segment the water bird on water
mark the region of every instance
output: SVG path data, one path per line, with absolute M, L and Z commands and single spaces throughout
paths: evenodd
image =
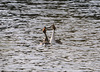
M 59 43 L 57 44 L 61 44 L 63 43 L 59 40 L 55 40 L 55 32 L 56 28 L 54 24 L 50 26 L 52 30 L 51 38 L 50 39 L 50 43 L 52 44 Z
M 44 38 L 42 43 L 40 43 L 40 45 L 49 44 L 50 44 L 49 41 L 49 40 L 46 33 L 46 27 L 44 27 L 43 30 L 42 30 L 45 36 L 45 38 Z

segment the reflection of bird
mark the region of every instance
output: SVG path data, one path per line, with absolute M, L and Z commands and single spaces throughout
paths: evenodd
M 55 40 L 55 32 L 56 28 L 54 24 L 52 25 L 51 26 L 52 30 L 52 34 L 50 39 L 50 43 L 52 44 L 59 43 L 57 44 L 61 44 L 63 43 L 59 40 Z
M 41 45 L 46 44 L 50 44 L 46 33 L 46 27 L 43 28 L 43 33 L 45 34 L 45 38 L 44 38 L 42 43 L 39 44 Z

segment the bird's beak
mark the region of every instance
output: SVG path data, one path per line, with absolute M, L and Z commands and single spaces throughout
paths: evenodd
M 47 31 L 48 30 L 52 30 L 51 26 L 46 26 Z

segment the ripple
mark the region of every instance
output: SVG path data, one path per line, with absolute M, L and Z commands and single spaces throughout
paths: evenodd
M 95 1 L 91 0 L 92 1 L 86 0 L 81 0 L 77 1 L 67 0 L 59 1 L 53 0 L 47 1 L 49 0 L 42 0 L 38 1 L 34 0 L 26 0 L 28 1 L 22 0 L 12 0 L 14 1 L 6 0 L 1 0 L 0 5 L 0 62 L 1 60 L 0 67 L 0 71 L 3 72 L 8 72 L 6 71 L 15 72 L 29 72 L 33 71 L 38 72 L 85 72 L 91 72 L 95 71 L 99 72 L 100 70 L 100 61 L 99 63 L 100 55 L 100 12 L 99 14 L 100 8 L 100 1 L 98 0 Z M 64 43 L 61 45 L 57 44 L 55 45 L 51 45 L 43 46 L 39 45 L 43 38 L 44 38 L 44 34 L 42 32 L 43 27 L 52 25 L 53 23 L 57 27 L 56 30 L 55 39 L 59 39 Z M 53 31 L 47 30 L 47 34 L 49 39 L 52 32 Z

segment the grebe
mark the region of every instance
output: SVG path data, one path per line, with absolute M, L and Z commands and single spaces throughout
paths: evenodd
M 50 26 L 52 29 L 52 34 L 50 39 L 50 43 L 52 44 L 59 43 L 57 44 L 61 44 L 63 43 L 59 40 L 55 40 L 55 32 L 56 28 L 54 24 Z
M 42 30 L 45 36 L 45 38 L 44 38 L 42 43 L 39 44 L 41 45 L 46 44 L 50 44 L 49 41 L 49 40 L 46 33 L 46 27 L 44 27 L 43 30 Z

